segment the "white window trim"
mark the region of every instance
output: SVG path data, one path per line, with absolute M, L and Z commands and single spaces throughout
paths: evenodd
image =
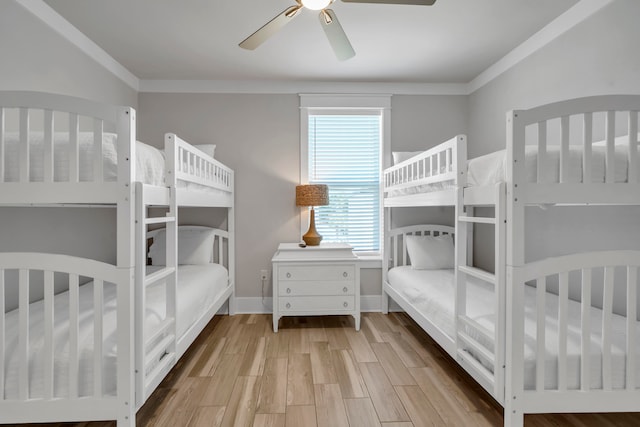
M 309 133 L 308 122 L 308 116 L 315 111 L 321 110 L 326 111 L 351 109 L 360 113 L 373 110 L 381 112 L 382 129 L 381 133 L 382 137 L 381 152 L 383 168 L 390 164 L 391 152 L 391 128 L 390 124 L 391 94 L 385 95 L 375 94 L 300 94 L 300 184 L 308 184 L 308 150 L 309 144 L 308 137 Z M 368 260 L 382 259 L 382 253 L 384 245 L 384 230 L 383 185 L 380 181 L 380 213 L 379 217 L 381 234 L 380 239 L 380 253 L 366 252 L 357 254 Z M 300 236 L 307 232 L 309 221 L 309 209 L 301 209 L 300 222 Z M 382 181 L 382 172 L 380 176 Z

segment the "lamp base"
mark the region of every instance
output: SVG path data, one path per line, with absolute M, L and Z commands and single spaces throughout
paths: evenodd
M 309 230 L 302 237 L 303 241 L 305 242 L 307 246 L 319 246 L 322 239 L 322 237 L 317 231 L 315 225 L 315 212 L 313 207 L 310 212 L 310 221 Z
M 308 246 L 319 246 L 322 239 L 322 235 L 311 235 L 307 234 L 303 235 L 302 239 L 306 244 Z

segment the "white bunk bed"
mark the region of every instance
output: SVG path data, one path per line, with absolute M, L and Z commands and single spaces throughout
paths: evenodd
M 75 256 L 44 253 L 0 252 L 0 423 L 117 420 L 118 426 L 135 426 L 135 414 L 195 338 L 227 301 L 230 315 L 234 313 L 234 171 L 172 134 L 166 134 L 164 152 L 136 141 L 135 109 L 108 105 L 66 96 L 32 92 L 0 92 L 0 206 L 112 207 L 116 209 L 117 252 L 115 265 Z M 203 229 L 210 247 L 208 261 L 199 265 L 178 265 L 180 240 L 177 214 L 179 206 L 224 208 L 227 212 L 227 230 Z M 147 238 L 160 232 L 147 229 L 165 224 L 162 265 L 147 266 Z M 5 297 L 6 291 L 19 292 L 16 307 L 9 307 Z M 160 217 L 148 216 L 150 207 L 165 207 L 167 214 Z M 61 285 L 68 290 L 58 294 Z
M 416 306 L 412 298 L 391 283 L 392 275 L 384 272 L 384 290 L 404 309 L 505 408 L 505 426 L 523 426 L 524 413 L 640 411 L 638 328 L 637 313 L 638 269 L 640 265 L 640 251 L 585 252 L 533 261 L 525 259 L 525 207 L 535 205 L 596 205 L 640 205 L 639 161 L 637 148 L 640 96 L 615 95 L 575 99 L 507 113 L 507 147 L 505 151 L 470 160 L 463 158 L 447 160 L 444 169 L 459 168 L 453 199 L 456 212 L 455 243 L 455 266 L 447 280 L 455 280 L 448 312 L 454 329 L 448 329 L 434 321 L 433 316 Z M 433 156 L 444 151 L 440 146 L 385 170 L 385 207 L 451 205 L 452 196 L 424 185 L 436 183 L 419 163 L 434 163 Z M 473 266 L 470 246 L 474 224 L 489 224 L 495 227 L 495 272 L 487 272 Z M 427 226 L 387 232 L 385 256 L 391 267 L 407 265 L 403 234 L 433 229 Z M 626 289 L 626 317 L 613 313 L 613 287 Z M 478 206 L 494 207 L 495 216 L 476 216 L 474 208 Z M 602 287 L 603 298 L 592 302 L 591 289 Z M 490 172 L 482 168 L 488 164 L 495 165 Z M 569 298 L 569 287 L 579 290 Z M 475 304 L 484 300 L 484 312 Z M 478 288 L 488 292 L 479 296 Z M 458 156 L 466 151 L 457 149 Z

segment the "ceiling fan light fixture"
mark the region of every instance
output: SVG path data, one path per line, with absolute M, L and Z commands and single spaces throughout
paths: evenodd
M 324 9 L 331 4 L 331 0 L 301 0 L 303 6 L 309 9 L 314 10 L 320 10 Z
M 355 51 L 337 18 L 336 14 L 328 7 L 337 0 L 294 0 L 296 4 L 286 9 L 239 44 L 241 48 L 253 50 L 278 31 L 294 18 L 304 8 L 316 11 L 321 11 L 318 15 L 320 23 L 335 55 L 338 60 L 343 61 L 351 58 L 355 56 Z M 397 4 L 432 5 L 437 0 L 341 0 L 345 2 L 362 3 Z

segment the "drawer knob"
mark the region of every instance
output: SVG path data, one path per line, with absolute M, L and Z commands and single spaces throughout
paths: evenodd
M 348 288 L 346 287 L 344 287 L 343 290 L 344 293 L 348 292 Z
M 286 276 L 287 278 L 291 278 L 291 273 L 287 272 Z
M 286 306 L 286 308 L 291 308 L 291 304 L 289 303 L 287 303 Z
M 346 309 L 348 306 L 348 302 L 344 302 L 343 305 Z
M 343 273 L 343 277 L 346 277 L 344 278 L 348 277 L 348 273 L 346 271 L 344 272 Z
M 289 295 L 291 293 L 291 289 L 289 288 L 287 288 L 286 291 Z

